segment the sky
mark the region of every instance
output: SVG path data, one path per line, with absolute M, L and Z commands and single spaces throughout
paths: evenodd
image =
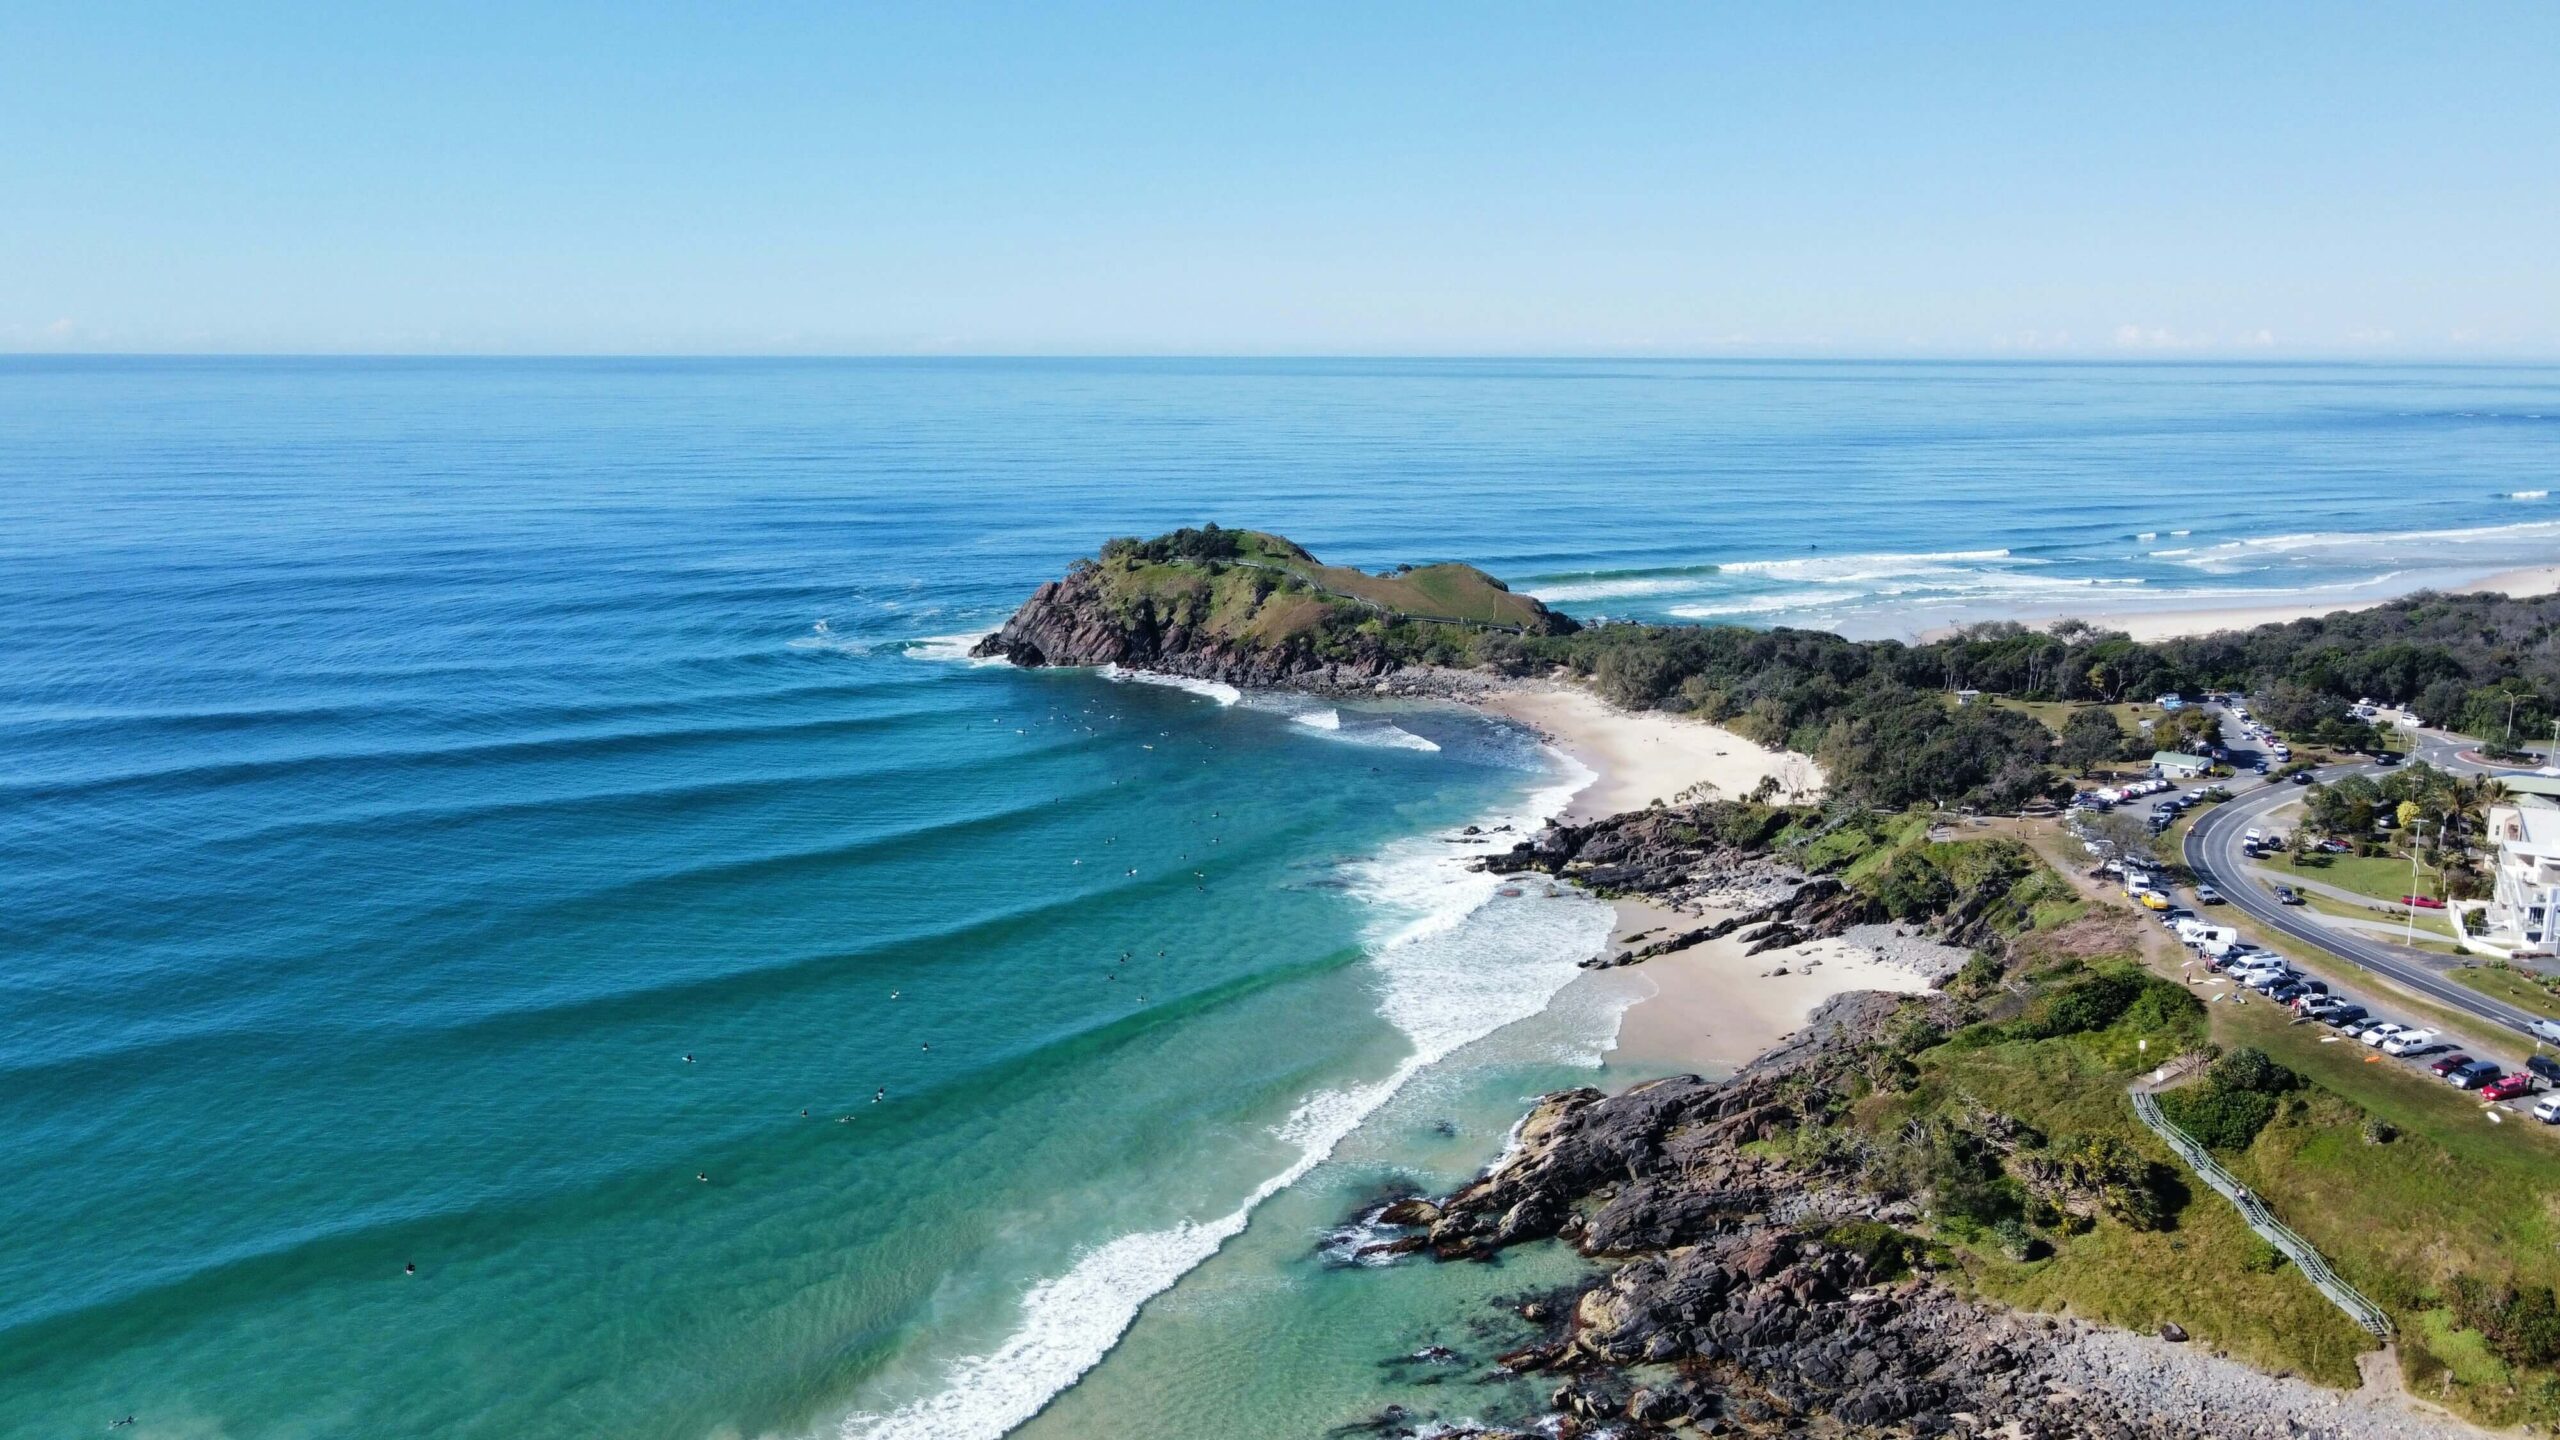
M 1506 354 L 2560 359 L 2560 5 L 2140 5 L 1078 4 L 140 5 L 19 0 L 0 9 L 0 351 L 769 354 Z

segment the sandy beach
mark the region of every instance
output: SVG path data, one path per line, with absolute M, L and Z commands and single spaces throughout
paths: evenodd
M 1579 821 L 1686 799 L 1738 799 L 1750 795 L 1765 777 L 1775 777 L 1789 798 L 1810 798 L 1822 789 L 1822 772 L 1808 757 L 1766 749 L 1730 731 L 1676 714 L 1620 711 L 1587 690 L 1557 683 L 1506 689 L 1481 698 L 1482 707 L 1531 727 L 1598 776 L 1574 798 L 1563 819 Z
M 2208 634 L 2379 606 L 2398 596 L 2383 596 L 2346 603 L 2308 598 L 2257 605 L 2084 615 L 2079 617 L 2104 629 L 2119 630 L 2144 641 Z M 2560 593 L 2560 565 L 2545 565 L 2496 572 L 2448 589 L 2454 593 L 2502 593 L 2516 598 Z M 2063 617 L 2049 617 L 2031 623 L 2042 625 Z
M 1837 995 L 1864 989 L 1914 994 L 1929 988 L 1921 976 L 1842 939 L 1821 940 L 1746 957 L 1741 940 L 1728 936 L 1642 962 L 1626 972 L 1648 984 L 1653 992 L 1627 1009 L 1610 1059 L 1612 1063 L 1722 1075 L 1732 1072 L 1798 1030 L 1821 1004 Z M 1696 928 L 1731 913 L 1677 914 L 1642 901 L 1613 901 L 1618 917 L 1612 945 L 1651 930 Z
M 1728 937 L 1648 960 L 1623 972 L 1650 991 L 1625 1012 L 1611 1060 L 1649 1068 L 1726 1074 L 1776 1045 L 1834 995 L 1860 990 L 1916 991 L 1927 988 L 1922 977 L 1843 940 L 1822 940 L 1746 958 L 1742 941 Z M 1586 690 L 1559 683 L 1510 689 L 1482 698 L 1485 708 L 1532 727 L 1593 772 L 1594 778 L 1570 803 L 1563 819 L 1581 821 L 1680 798 L 1740 798 L 1773 775 L 1784 788 L 1808 796 L 1820 792 L 1822 773 L 1806 756 L 1764 748 L 1720 727 L 1664 712 L 1622 712 Z M 1699 928 L 1727 912 L 1681 913 L 1640 900 L 1618 900 L 1610 946 L 1621 949 L 1635 937 Z

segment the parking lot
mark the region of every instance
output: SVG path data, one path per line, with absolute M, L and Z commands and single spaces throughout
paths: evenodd
M 2480 1046 L 2450 1035 L 2381 997 L 2377 991 L 2306 969 L 2293 957 L 2246 939 L 2235 925 L 2216 921 L 2227 914 L 2213 886 L 2178 887 L 2147 854 L 2117 854 L 2118 845 L 2097 834 L 2081 815 L 2068 822 L 2096 866 L 2095 873 L 2120 885 L 2126 897 L 2172 934 L 2187 952 L 2187 978 L 2213 1003 L 2278 1005 L 2290 1012 L 2298 1024 L 2320 1024 L 2332 1031 L 2323 1042 L 2368 1047 L 2367 1063 L 2398 1064 L 2478 1096 L 2493 1118 L 2560 1122 L 2560 1059 L 2527 1049 L 2531 1041 Z

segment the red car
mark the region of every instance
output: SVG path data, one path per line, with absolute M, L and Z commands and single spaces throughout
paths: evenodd
M 2473 1063 L 2473 1057 L 2458 1051 L 2440 1058 L 2429 1065 L 2429 1072 L 2439 1077 L 2448 1076 L 2453 1070 Z
M 2483 1097 L 2492 1101 L 2502 1101 L 2529 1093 L 2536 1088 L 2534 1077 L 2525 1072 L 2517 1072 L 2503 1077 L 2484 1086 L 2480 1092 Z
M 2445 902 L 2431 897 L 2412 895 L 2400 896 L 2400 903 L 2414 908 L 2440 910 L 2445 909 Z

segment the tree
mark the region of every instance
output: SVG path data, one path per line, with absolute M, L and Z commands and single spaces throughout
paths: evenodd
M 2098 762 L 2122 757 L 2127 736 L 2120 722 L 2110 710 L 2092 706 L 2074 710 L 2065 721 L 2060 738 L 2058 756 L 2061 763 L 2084 775 Z

